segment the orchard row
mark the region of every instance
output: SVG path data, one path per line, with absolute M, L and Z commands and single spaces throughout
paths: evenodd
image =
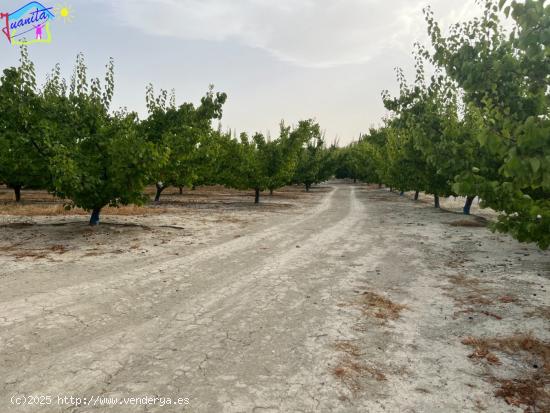
M 174 94 L 163 90 L 156 96 L 151 85 L 147 87 L 146 98 L 149 115 L 141 121 L 136 114 L 126 110 L 110 111 L 114 88 L 114 66 L 111 59 L 103 82 L 96 78 L 88 80 L 86 66 L 82 55 L 78 55 L 72 79 L 68 82 L 61 77 L 59 64 L 51 73 L 42 88 L 37 87 L 34 66 L 23 47 L 19 67 L 4 70 L 0 86 L 0 182 L 14 189 L 17 202 L 21 199 L 21 190 L 25 188 L 45 189 L 67 201 L 66 208 L 79 207 L 92 212 L 90 224 L 97 225 L 102 207 L 145 203 L 144 189 L 148 185 L 157 185 L 155 201 L 159 202 L 163 190 L 169 186 L 182 187 L 221 184 L 233 188 L 254 190 L 256 203 L 260 202 L 260 193 L 265 190 L 271 191 L 291 183 L 305 185 L 306 190 L 331 176 L 335 149 L 326 147 L 319 125 L 311 120 L 300 121 L 294 128 L 281 124 L 278 139 L 268 139 L 260 133 L 250 137 L 243 133 L 238 138 L 212 125 L 221 119 L 227 96 L 210 88 L 197 107 L 189 102 L 176 106 Z
M 550 246 L 550 4 L 541 0 L 522 1 L 484 1 L 484 12 L 481 18 L 453 25 L 445 36 L 429 8 L 424 11 L 431 43 L 427 46 L 417 44 L 414 51 L 416 74 L 414 82 L 407 82 L 402 71 L 398 70 L 399 95 L 395 97 L 383 92 L 383 101 L 390 114 L 381 128 L 374 129 L 343 151 L 337 175 L 382 183 L 401 191 L 421 191 L 434 195 L 437 207 L 441 196 L 459 195 L 467 197 L 463 212 L 468 213 L 473 199 L 479 197 L 483 205 L 501 213 L 496 229 L 511 234 L 520 241 L 535 242 L 544 250 Z

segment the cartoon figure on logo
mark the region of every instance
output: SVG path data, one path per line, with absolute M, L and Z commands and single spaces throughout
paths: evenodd
M 41 25 L 35 26 L 34 25 L 35 29 L 35 35 L 37 40 L 42 40 L 42 29 L 44 26 L 44 24 Z

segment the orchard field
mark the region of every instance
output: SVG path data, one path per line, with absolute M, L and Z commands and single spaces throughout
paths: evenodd
M 71 79 L 65 79 L 58 64 L 41 85 L 28 49 L 22 45 L 19 66 L 3 68 L 0 79 L 0 411 L 112 411 L 104 398 L 151 395 L 186 399 L 185 405 L 117 405 L 117 411 L 276 412 L 550 412 L 550 71 L 550 5 L 543 0 L 509 1 L 481 0 L 482 16 L 443 29 L 429 7 L 423 10 L 430 44 L 414 44 L 414 80 L 397 68 L 398 94 L 381 91 L 386 116 L 346 147 L 327 138 L 317 119 L 281 121 L 277 136 L 224 129 L 222 121 L 229 96 L 210 85 L 198 103 L 180 102 L 173 91 L 144 86 L 147 115 L 112 106 L 115 89 L 115 61 L 108 60 L 104 77 L 90 77 L 83 54 L 78 54 Z M 30 395 L 64 395 L 85 397 L 96 402 L 30 406 L 9 402 Z

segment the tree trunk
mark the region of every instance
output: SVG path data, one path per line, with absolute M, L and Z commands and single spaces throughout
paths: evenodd
M 434 204 L 435 208 L 440 208 L 440 199 L 439 195 L 434 195 Z
M 191 189 L 194 191 L 196 190 L 196 186 L 197 185 L 193 184 Z
M 260 190 L 259 188 L 255 188 L 255 204 L 259 204 L 260 200 Z
M 13 187 L 15 195 L 15 200 L 16 202 L 20 202 L 21 200 L 21 186 L 19 185 L 17 185 Z
M 160 198 L 162 191 L 166 188 L 161 184 L 157 183 L 156 186 L 156 191 L 155 200 L 153 200 L 157 203 L 160 202 Z
M 273 196 L 274 190 L 275 189 L 270 188 L 270 196 Z
M 417 201 L 419 198 L 419 191 L 416 191 L 415 194 L 414 200 Z
M 180 186 L 179 189 L 179 194 L 182 195 L 183 193 L 183 187 Z
M 305 184 L 306 192 L 309 192 L 311 185 L 312 184 L 307 183 Z
M 91 226 L 96 226 L 99 224 L 100 218 L 100 212 L 102 208 L 94 208 L 92 211 L 92 212 L 89 224 Z
M 357 178 L 354 178 L 354 184 L 358 183 L 357 182 Z
M 383 188 L 382 187 L 382 183 L 379 183 L 378 186 L 379 189 Z
M 464 215 L 470 215 L 470 212 L 472 204 L 475 198 L 474 196 L 468 196 L 465 203 L 463 210 Z

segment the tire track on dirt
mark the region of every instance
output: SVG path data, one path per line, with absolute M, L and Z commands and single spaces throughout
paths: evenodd
M 113 367 L 120 368 L 120 365 L 115 362 L 113 356 L 113 347 L 109 344 L 122 342 L 133 343 L 139 343 L 141 337 L 152 330 L 163 329 L 158 320 L 152 320 L 139 326 L 133 326 L 131 331 L 125 331 L 114 336 L 104 338 L 98 341 L 93 342 L 95 350 L 89 349 L 85 354 L 83 358 L 85 360 L 99 354 L 106 355 L 106 358 L 100 357 Z M 261 239 L 263 240 L 268 239 L 272 242 L 276 243 L 286 237 L 289 239 L 279 245 L 279 249 L 285 249 L 298 241 L 302 242 L 312 236 L 312 234 L 303 235 L 297 238 L 288 238 L 288 236 L 285 232 L 291 229 L 292 224 L 296 225 L 293 221 L 284 226 L 288 229 L 282 232 L 279 226 L 280 235 L 275 238 L 269 233 L 254 239 L 246 243 L 247 245 L 240 245 L 239 251 L 243 251 L 251 244 Z M 335 192 L 333 192 L 325 201 L 316 214 L 308 216 L 306 219 L 298 219 L 297 221 L 301 222 L 302 227 L 309 226 L 313 223 L 318 222 L 322 222 L 322 214 L 325 212 L 330 214 L 331 209 L 330 206 L 335 202 L 339 202 L 340 200 L 335 201 Z M 40 367 L 33 363 L 32 367 L 28 366 L 28 371 L 36 371 L 41 368 L 46 368 L 58 365 L 62 366 L 68 364 L 61 361 L 63 360 L 58 360 L 59 364 L 50 360 Z M 235 294 L 242 290 L 249 281 L 248 279 L 233 284 L 231 291 Z M 89 370 L 88 373 L 93 372 L 98 372 L 102 371 L 101 375 L 108 377 L 113 374 L 98 367 Z M 212 284 L 211 288 L 205 292 L 204 296 L 211 296 L 211 289 L 219 289 L 224 286 L 217 284 Z M 305 253 L 312 253 L 311 249 L 305 249 L 290 255 L 297 257 Z M 191 301 L 189 308 L 193 308 L 193 303 L 201 301 L 205 301 L 203 296 Z M 227 259 L 229 255 L 235 253 L 235 248 L 230 251 L 222 255 L 222 259 Z M 72 372 L 78 376 L 85 370 L 79 369 Z M 200 262 L 207 262 L 209 257 L 205 258 L 201 257 L 203 259 L 196 264 L 198 268 Z M 162 277 L 172 278 L 174 274 L 169 274 L 168 272 Z M 90 385 L 96 382 L 92 373 L 92 379 L 88 384 Z M 75 347 L 71 350 L 73 351 L 79 348 L 79 343 L 75 343 Z M 208 304 L 211 306 L 217 304 L 215 299 Z M 80 382 L 72 376 L 71 383 Z M 131 348 L 126 348 L 123 353 L 128 354 Z M 339 221 L 336 221 L 330 228 L 339 225 Z M 41 380 L 39 377 L 35 383 L 37 386 Z M 202 314 L 197 314 L 193 317 L 200 317 Z M 263 265 L 263 261 L 257 266 L 260 267 Z M 248 261 L 250 257 L 248 255 L 245 261 Z M 73 363 L 73 365 L 78 365 L 82 363 Z M 256 275 L 262 275 L 261 271 Z M 179 280 L 177 275 L 175 281 Z M 13 376 L 11 381 L 14 382 Z M 84 355 L 80 352 L 80 356 Z M 79 384 L 78 388 L 82 388 Z M 35 357 L 39 355 L 36 353 Z M 89 379 L 90 374 L 87 375 Z M 21 383 L 17 386 L 20 387 Z M 79 383 L 83 385 L 85 383 Z
M 58 308 L 66 308 L 78 302 L 83 290 L 93 291 L 97 295 L 105 294 L 115 290 L 122 290 L 131 282 L 138 282 L 140 287 L 156 282 L 161 282 L 167 277 L 165 273 L 187 266 L 192 266 L 202 262 L 214 259 L 226 259 L 242 250 L 250 249 L 255 245 L 266 240 L 282 240 L 287 229 L 311 221 L 319 220 L 323 213 L 328 210 L 335 194 L 334 189 L 313 212 L 313 214 L 305 214 L 266 229 L 257 229 L 257 233 L 253 233 L 192 253 L 191 255 L 164 260 L 160 265 L 157 261 L 150 265 L 129 269 L 112 268 L 110 279 L 101 278 L 96 281 L 83 282 L 76 285 L 47 292 L 35 294 L 30 297 L 7 301 L 0 304 L 0 327 L 6 327 L 13 323 L 23 321 L 29 317 L 42 315 L 45 306 L 51 310 Z M 175 281 L 181 281 L 183 277 L 179 274 Z M 132 284 L 133 293 L 136 284 Z

